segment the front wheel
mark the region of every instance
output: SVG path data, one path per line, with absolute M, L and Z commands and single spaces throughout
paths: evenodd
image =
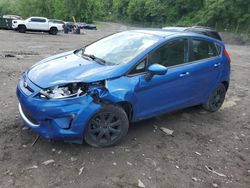
M 116 144 L 121 141 L 123 137 L 127 134 L 129 123 L 127 115 L 123 109 L 121 107 L 113 105 L 104 105 L 103 108 L 92 117 L 87 125 L 86 125 L 84 133 L 85 142 L 94 147 L 107 147 L 112 146 Z
M 222 84 L 220 84 L 211 94 L 208 99 L 208 101 L 204 104 L 201 106 L 206 110 L 212 112 L 218 111 L 222 105 L 224 101 L 226 94 L 226 89 L 224 85 Z
M 19 25 L 17 30 L 21 33 L 25 33 L 26 31 L 26 26 L 24 25 Z

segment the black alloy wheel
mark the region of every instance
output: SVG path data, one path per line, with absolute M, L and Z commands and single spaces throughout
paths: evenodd
M 226 93 L 226 89 L 224 85 L 222 84 L 220 84 L 212 93 L 209 97 L 209 98 L 207 102 L 208 103 L 203 104 L 203 107 L 204 109 L 209 111 L 212 112 L 218 111 L 222 105 L 225 99 Z
M 128 130 L 129 125 L 129 121 L 128 120 L 127 115 L 123 109 L 121 107 L 113 105 L 105 105 L 100 112 L 96 113 L 90 120 L 88 124 L 85 129 L 85 141 L 90 145 L 96 147 L 107 147 L 112 146 L 118 143 L 126 134 Z
M 26 31 L 26 27 L 23 25 L 19 25 L 18 27 L 18 31 L 21 33 L 25 33 Z
M 58 29 L 54 27 L 50 28 L 49 34 L 54 35 L 56 35 L 58 33 Z

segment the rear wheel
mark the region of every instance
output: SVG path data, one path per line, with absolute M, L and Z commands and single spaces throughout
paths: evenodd
M 125 112 L 121 107 L 113 105 L 105 105 L 104 107 L 91 118 L 88 124 L 85 129 L 84 136 L 86 142 L 90 145 L 96 147 L 107 147 L 112 146 L 116 144 L 121 141 L 124 136 L 126 135 L 128 130 L 129 124 L 128 118 Z
M 25 33 L 26 31 L 26 26 L 24 25 L 19 25 L 18 27 L 18 31 L 21 33 Z
M 49 34 L 54 35 L 56 35 L 58 33 L 58 29 L 54 27 L 50 28 Z
M 218 111 L 222 105 L 224 101 L 226 94 L 226 89 L 224 85 L 222 84 L 220 84 L 211 94 L 208 99 L 208 101 L 204 104 L 201 106 L 206 110 L 212 112 Z

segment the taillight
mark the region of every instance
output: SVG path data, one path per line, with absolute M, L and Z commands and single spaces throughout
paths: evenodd
M 231 59 L 228 52 L 227 53 L 226 49 L 224 49 L 224 54 L 229 62 L 230 64 L 231 60 Z

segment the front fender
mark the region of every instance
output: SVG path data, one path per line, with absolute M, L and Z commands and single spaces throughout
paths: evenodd
M 131 102 L 132 96 L 133 98 L 133 93 L 129 91 L 124 89 L 120 90 L 113 91 L 113 92 L 108 90 L 107 88 L 103 86 L 104 87 L 98 87 L 94 86 L 96 87 L 90 87 L 88 93 L 94 100 L 94 101 L 99 102 L 120 103 L 118 102 Z

